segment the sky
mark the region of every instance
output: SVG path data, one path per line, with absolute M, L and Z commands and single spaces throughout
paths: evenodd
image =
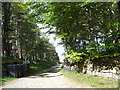
M 65 52 L 64 49 L 63 45 L 60 45 L 58 44 L 61 40 L 57 38 L 55 41 L 54 37 L 57 35 L 53 34 L 46 34 L 47 38 L 49 38 L 49 42 L 55 47 L 56 51 L 58 54 L 60 61 L 61 62 L 63 62 L 64 56 L 62 54 Z M 48 31 L 49 27 L 48 29 L 42 29 L 40 30 L 42 33 L 46 33 L 44 32 Z M 41 24 L 36 24 L 41 28 L 43 25 Z M 54 27 L 53 30 L 55 29 Z

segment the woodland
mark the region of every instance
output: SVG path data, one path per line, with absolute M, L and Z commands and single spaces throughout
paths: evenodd
M 77 71 L 82 72 L 83 67 L 84 67 L 88 64 L 92 64 L 95 66 L 99 66 L 100 70 L 107 69 L 111 69 L 116 68 L 116 70 L 120 70 L 120 14 L 119 7 L 120 3 L 118 2 L 28 2 L 24 3 L 18 2 L 3 2 L 2 5 L 2 54 L 3 58 L 6 57 L 11 57 L 29 60 L 37 60 L 58 61 L 59 59 L 57 52 L 56 54 L 55 47 L 54 48 L 52 44 L 49 43 L 48 38 L 45 38 L 43 34 L 40 30 L 42 29 L 49 28 L 49 29 L 46 34 L 55 34 L 56 38 L 60 38 L 61 40 L 60 44 L 64 45 L 65 50 L 64 57 L 65 57 L 64 62 L 71 65 L 77 65 Z M 41 28 L 37 26 L 38 23 L 43 25 L 45 26 Z M 55 30 L 52 29 L 55 28 Z

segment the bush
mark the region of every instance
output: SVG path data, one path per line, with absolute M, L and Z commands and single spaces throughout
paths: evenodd
M 4 56 L 3 58 L 2 56 L 2 65 L 15 64 L 22 64 L 23 62 L 23 60 L 18 58 L 14 59 L 13 57 Z

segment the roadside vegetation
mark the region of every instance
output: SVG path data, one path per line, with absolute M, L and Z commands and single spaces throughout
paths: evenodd
M 46 69 L 56 65 L 58 63 L 56 62 L 52 62 L 48 61 L 50 62 L 46 61 L 42 61 L 38 60 L 40 61 L 32 61 L 30 65 L 30 71 L 28 75 L 33 75 L 38 73 L 44 69 Z
M 100 77 L 86 74 L 80 73 L 78 73 L 78 72 L 74 70 L 69 72 L 69 71 L 64 70 L 66 69 L 62 69 L 61 71 L 64 75 L 66 77 L 74 81 L 79 83 L 83 83 L 92 87 L 97 88 L 118 88 L 118 80 L 109 78 Z
M 12 77 L 2 77 L 4 78 L 0 79 L 0 84 L 13 80 L 18 78 Z

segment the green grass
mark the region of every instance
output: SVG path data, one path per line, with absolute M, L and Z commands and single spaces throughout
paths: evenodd
M 16 79 L 15 77 L 4 77 L 1 79 L 0 77 L 0 84 L 10 81 Z
M 96 76 L 86 74 L 80 73 L 79 73 L 76 71 L 71 71 L 69 72 L 64 69 L 61 70 L 62 72 L 65 76 L 66 77 L 71 79 L 76 82 L 81 83 L 88 85 L 92 87 L 99 88 L 118 88 L 118 80 L 114 79 L 110 79 Z
M 31 75 L 36 74 L 43 70 L 43 69 L 47 69 L 48 68 L 56 65 L 57 63 L 56 62 L 44 61 L 39 61 L 35 60 L 37 61 L 32 61 L 30 65 L 30 71 L 28 75 Z

